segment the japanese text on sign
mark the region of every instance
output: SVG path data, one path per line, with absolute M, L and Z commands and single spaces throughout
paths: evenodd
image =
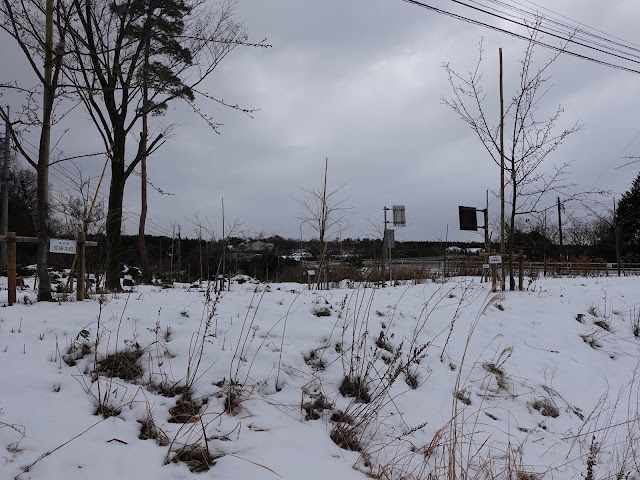
M 49 252 L 53 253 L 70 254 L 76 254 L 77 244 L 75 240 L 51 239 Z

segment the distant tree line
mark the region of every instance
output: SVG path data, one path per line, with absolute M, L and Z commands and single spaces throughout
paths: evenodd
M 178 239 L 173 239 L 173 259 L 171 237 L 145 235 L 151 269 L 156 278 L 170 278 L 172 271 L 174 280 L 190 281 L 201 277 L 213 279 L 222 272 L 223 252 L 225 261 L 225 274 L 243 273 L 264 280 L 274 281 L 281 278 L 293 278 L 288 271 L 296 269 L 301 272 L 301 263 L 293 258 L 302 249 L 310 254 L 309 261 L 317 260 L 320 249 L 319 240 L 303 240 L 273 236 L 259 239 L 270 248 L 255 250 L 254 242 L 258 240 L 235 237 L 214 241 L 182 238 L 178 250 Z M 640 174 L 620 200 L 614 219 L 613 210 L 599 215 L 594 213 L 582 218 L 568 216 L 563 223 L 564 249 L 560 250 L 558 224 L 549 218 L 539 217 L 516 223 L 513 239 L 515 250 L 523 250 L 528 259 L 535 261 L 555 261 L 587 257 L 599 261 L 616 262 L 616 241 L 615 226 L 618 222 L 621 260 L 626 263 L 640 262 Z M 25 236 L 35 236 L 37 212 L 34 193 L 37 184 L 33 170 L 12 167 L 13 184 L 10 188 L 9 215 L 9 230 Z M 370 264 L 382 259 L 382 240 L 370 238 L 346 238 L 327 242 L 326 249 L 330 262 L 362 267 L 366 260 Z M 448 247 L 457 246 L 461 252 L 449 251 L 449 255 L 473 255 L 485 246 L 479 242 L 410 241 L 395 241 L 393 259 L 405 259 L 425 257 L 444 257 Z M 52 205 L 55 212 L 50 223 L 53 237 L 72 238 L 77 229 L 74 223 L 73 211 L 67 207 L 75 202 L 63 198 L 66 208 Z M 103 233 L 96 233 L 88 236 L 100 245 L 87 251 L 88 272 L 103 272 L 106 259 L 106 241 Z M 120 260 L 123 265 L 136 268 L 142 264 L 136 235 L 123 235 Z M 36 263 L 36 244 L 21 244 L 18 253 L 18 263 L 24 266 Z M 64 255 L 51 255 L 51 266 L 55 268 L 69 268 L 72 258 Z M 499 244 L 493 243 L 492 250 L 499 251 Z M 295 279 L 301 279 L 299 271 Z

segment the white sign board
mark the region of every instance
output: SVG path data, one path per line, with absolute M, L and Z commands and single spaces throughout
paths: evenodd
M 493 256 L 489 256 L 489 264 L 501 264 L 502 262 L 502 257 L 499 255 L 491 255 Z
M 308 276 L 315 276 L 316 272 L 313 270 L 308 270 L 307 273 Z
M 482 268 L 484 269 L 488 269 L 490 268 L 490 264 L 483 264 Z
M 49 252 L 53 253 L 70 254 L 76 254 L 77 244 L 75 240 L 57 239 L 50 239 L 50 247 Z

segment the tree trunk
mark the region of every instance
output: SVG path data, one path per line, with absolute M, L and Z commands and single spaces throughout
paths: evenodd
M 138 243 L 141 259 L 142 278 L 145 283 L 149 283 L 151 280 L 151 274 L 149 260 L 145 242 L 145 227 L 147 211 L 147 184 L 146 159 L 144 156 L 141 161 L 141 208 L 138 237 Z M 146 141 L 145 143 L 145 150 L 146 148 Z
M 510 290 L 514 291 L 515 287 L 514 270 L 513 258 L 514 246 L 515 226 L 516 206 L 517 198 L 516 181 L 515 166 L 512 162 L 511 178 L 512 176 L 512 198 L 511 207 L 512 209 L 510 217 L 510 235 L 508 249 L 508 257 L 509 279 Z
M 151 274 L 148 255 L 145 242 L 145 227 L 147 212 L 147 181 L 146 158 L 148 131 L 148 125 L 147 121 L 148 113 L 148 88 L 150 44 L 150 40 L 147 36 L 145 43 L 145 54 L 143 70 L 143 101 L 142 130 L 140 142 L 140 151 L 142 155 L 141 162 L 141 210 L 139 223 L 138 242 L 141 260 L 142 279 L 146 283 L 151 282 Z
M 48 214 L 48 200 L 46 196 L 45 176 L 41 170 L 43 166 L 39 165 L 37 171 L 37 193 L 38 215 L 37 221 L 38 229 L 37 266 L 38 288 L 38 292 L 37 301 L 51 301 L 51 285 L 48 270 L 48 249 L 49 245 Z
M 124 157 L 124 136 L 114 136 L 114 138 L 122 138 L 123 142 L 117 145 L 114 145 L 111 171 L 112 175 L 110 189 L 106 228 L 107 251 L 106 264 L 106 289 L 114 291 L 121 291 L 120 279 L 121 267 L 121 240 L 122 210 L 125 180 Z
M 38 216 L 37 222 L 38 228 L 37 273 L 39 286 L 37 300 L 40 301 L 51 301 L 51 285 L 48 270 L 49 229 L 48 222 L 49 209 L 48 188 L 47 182 L 48 178 L 47 172 L 49 160 L 49 143 L 51 125 L 50 121 L 52 105 L 52 101 L 48 101 L 45 105 L 43 117 L 43 122 L 40 139 L 37 169 L 37 194 Z M 45 86 L 45 90 L 51 87 Z M 54 96 L 50 92 L 49 96 Z

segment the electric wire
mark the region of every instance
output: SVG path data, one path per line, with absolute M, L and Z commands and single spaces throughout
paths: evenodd
M 469 23 L 512 36 L 523 40 L 530 41 L 530 37 L 472 18 L 459 14 L 438 8 L 417 0 L 403 0 L 404 2 L 417 6 Z M 583 54 L 539 40 L 533 40 L 535 44 L 562 53 L 581 59 L 612 68 L 633 73 L 640 74 L 640 69 L 614 63 Z M 566 43 L 571 43 L 633 63 L 640 64 L 640 60 L 635 60 L 622 55 L 611 52 L 584 42 L 578 42 L 568 37 L 538 28 L 539 32 L 559 39 Z M 448 0 L 455 3 L 508 22 L 513 23 L 526 28 L 532 28 L 532 25 L 517 21 L 500 14 L 490 12 L 484 9 L 467 4 L 459 0 Z

